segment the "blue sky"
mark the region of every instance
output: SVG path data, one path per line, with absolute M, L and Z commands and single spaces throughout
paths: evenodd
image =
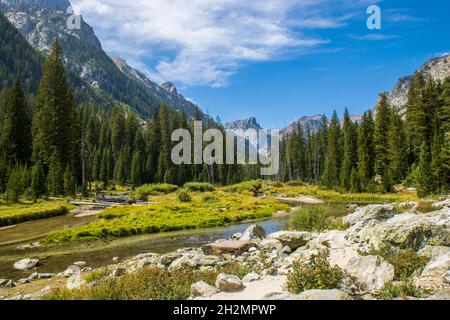
M 73 5 L 94 29 L 107 52 L 124 58 L 132 65 L 145 72 L 156 82 L 173 81 L 183 94 L 213 116 L 219 115 L 223 122 L 255 116 L 263 127 L 281 127 L 304 115 L 329 114 L 335 109 L 341 114 L 346 106 L 352 114 L 359 114 L 375 105 L 378 92 L 390 90 L 399 77 L 410 74 L 428 59 L 448 52 L 450 35 L 450 2 L 445 0 L 412 1 L 402 0 L 272 0 L 252 1 L 230 0 L 192 0 L 188 2 L 180 0 L 136 0 L 131 3 L 119 0 L 72 0 Z M 369 30 L 366 25 L 367 16 L 366 8 L 375 3 L 381 8 L 382 30 Z

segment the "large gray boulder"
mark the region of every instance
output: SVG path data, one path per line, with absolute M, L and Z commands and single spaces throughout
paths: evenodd
M 223 241 L 204 245 L 201 249 L 205 255 L 217 255 L 230 254 L 236 256 L 238 256 L 245 252 L 247 252 L 250 246 L 249 241 L 240 241 L 231 240 L 227 241 Z
M 395 212 L 394 211 L 394 207 L 391 205 L 370 205 L 365 207 L 357 208 L 353 214 L 348 215 L 343 218 L 343 222 L 352 225 L 356 224 L 363 221 L 373 220 L 373 219 L 381 221 L 386 220 L 394 216 Z
M 394 278 L 394 267 L 379 256 L 357 256 L 350 259 L 347 264 L 343 266 L 343 270 L 356 280 L 360 284 L 360 288 L 368 293 L 375 294 L 381 290 L 385 283 L 392 281 Z
M 244 285 L 242 281 L 237 276 L 229 275 L 222 273 L 220 274 L 219 274 L 216 280 L 216 286 L 220 291 L 227 292 L 235 292 L 240 291 L 244 289 Z
M 37 259 L 33 259 L 27 258 L 16 262 L 15 264 L 14 262 L 14 269 L 22 271 L 25 271 L 34 268 L 39 262 L 39 260 Z
M 319 301 L 332 300 L 349 300 L 350 298 L 346 293 L 338 289 L 322 290 L 312 289 L 314 290 L 308 290 L 303 292 L 298 295 L 294 296 L 292 296 L 290 300 L 315 300 Z
M 207 298 L 210 297 L 218 292 L 218 289 L 215 287 L 210 285 L 203 281 L 193 283 L 190 288 L 190 293 L 191 297 L 195 298 L 198 297 L 203 297 Z
M 411 213 L 399 214 L 385 221 L 380 222 L 374 219 L 362 223 L 358 223 L 347 230 L 347 238 L 355 242 L 359 242 L 368 248 L 372 247 L 378 249 L 386 244 L 403 249 L 411 249 L 417 251 L 429 244 L 440 246 L 450 246 L 450 239 L 449 235 L 450 225 L 450 209 L 445 209 L 425 214 L 415 214 Z
M 300 247 L 305 245 L 308 241 L 312 240 L 312 236 L 309 232 L 297 231 L 281 231 L 270 234 L 267 238 L 270 239 L 274 239 L 279 241 L 284 246 L 288 246 L 291 250 L 295 250 Z
M 265 238 L 266 234 L 266 232 L 263 227 L 258 224 L 254 224 L 246 229 L 242 235 L 239 240 L 244 241 L 248 241 L 256 239 L 261 239 Z

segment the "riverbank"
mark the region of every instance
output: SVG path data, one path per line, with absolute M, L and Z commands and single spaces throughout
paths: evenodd
M 44 279 L 38 274 L 34 276 L 40 279 L 23 284 L 16 282 L 16 288 L 1 289 L 0 296 L 17 299 L 38 298 L 50 293 L 49 297 L 57 299 L 90 298 L 109 299 L 120 293 L 120 298 L 155 298 L 156 292 L 160 292 L 158 297 L 169 298 L 174 295 L 178 298 L 230 299 L 247 297 L 257 299 L 378 299 L 401 298 L 407 299 L 448 298 L 450 282 L 448 271 L 450 267 L 449 235 L 450 215 L 450 200 L 430 204 L 430 212 L 420 212 L 417 203 L 411 202 L 393 205 L 372 205 L 361 207 L 351 207 L 344 220 L 349 226 L 348 230 L 315 232 L 293 231 L 266 232 L 254 226 L 243 232 L 231 236 L 231 241 L 220 240 L 210 245 L 199 248 L 185 248 L 164 254 L 159 254 L 152 251 L 129 258 L 118 257 L 114 263 L 103 268 L 92 270 L 88 262 L 81 267 L 80 282 L 68 269 L 52 275 L 50 279 Z M 315 262 L 325 274 L 336 274 L 337 281 L 326 287 L 313 282 L 310 276 Z M 149 283 L 152 290 L 139 287 L 137 280 L 155 281 L 157 277 L 167 280 L 167 284 Z M 70 288 L 80 287 L 74 291 L 55 291 L 51 289 L 66 287 L 68 282 Z M 170 283 L 177 278 L 183 284 L 175 289 Z M 323 256 L 325 260 L 310 261 L 314 256 Z M 68 279 L 65 287 L 62 283 Z

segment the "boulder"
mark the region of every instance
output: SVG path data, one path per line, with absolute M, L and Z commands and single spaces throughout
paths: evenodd
M 195 298 L 198 297 L 203 297 L 207 298 L 210 297 L 218 292 L 218 289 L 215 287 L 210 285 L 203 281 L 193 283 L 190 288 L 190 293 L 191 297 Z
M 439 246 L 450 246 L 449 228 L 450 224 L 450 209 L 442 209 L 442 210 L 424 214 L 415 214 L 409 213 L 399 214 L 385 221 L 381 222 L 375 219 L 358 223 L 347 230 L 347 238 L 355 242 L 359 242 L 367 248 L 371 248 L 378 249 L 382 246 L 387 244 L 402 249 L 410 249 L 417 251 L 429 244 Z
M 205 255 L 217 255 L 230 254 L 236 256 L 238 256 L 245 252 L 247 252 L 249 248 L 249 241 L 242 241 L 228 240 L 217 243 L 213 243 L 205 245 L 201 248 Z
M 244 289 L 244 285 L 243 283 L 237 276 L 229 275 L 222 273 L 218 275 L 218 276 L 215 283 L 216 287 L 221 291 L 226 292 L 235 292 L 240 291 Z
M 357 224 L 358 222 L 371 220 L 375 219 L 381 221 L 386 220 L 394 216 L 395 212 L 394 211 L 394 207 L 391 205 L 370 205 L 365 207 L 357 208 L 353 214 L 348 215 L 343 218 L 343 222 L 352 225 Z
M 36 266 L 39 262 L 39 260 L 37 259 L 33 259 L 27 258 L 16 262 L 15 264 L 14 262 L 14 269 L 22 271 L 25 271 L 30 269 Z
M 308 290 L 303 292 L 298 295 L 294 296 L 291 297 L 291 300 L 315 300 L 319 301 L 332 300 L 349 300 L 350 298 L 346 293 L 342 291 L 337 289 L 321 290 L 314 289 L 312 290 Z
M 68 277 L 72 276 L 73 275 L 81 272 L 81 269 L 78 267 L 74 265 L 70 265 L 63 273 L 63 276 Z
M 415 284 L 422 288 L 427 289 L 433 289 L 445 287 L 448 285 L 448 272 L 450 268 L 450 252 L 437 256 L 430 261 L 425 267 L 419 277 L 415 277 Z
M 293 250 L 305 245 L 308 241 L 312 240 L 312 236 L 309 232 L 295 231 L 281 231 L 270 234 L 267 239 L 274 239 L 279 241 L 284 246 L 289 246 L 290 249 Z
M 232 235 L 231 239 L 234 240 L 240 240 L 242 236 L 242 233 L 236 233 Z
M 447 199 L 437 202 L 436 202 L 431 205 L 435 208 L 440 209 L 445 207 L 450 208 L 450 198 L 447 198 Z
M 242 235 L 240 239 L 240 240 L 244 241 L 248 241 L 256 239 L 262 239 L 266 237 L 266 232 L 263 227 L 258 224 L 254 224 L 246 229 Z
M 5 284 L 6 286 L 6 282 L 7 284 L 9 280 L 5 279 L 0 279 L 0 288 L 4 286 Z
M 126 274 L 127 270 L 124 268 L 118 268 L 114 269 L 111 273 L 111 277 L 115 277 L 113 278 L 119 277 L 125 274 Z
M 279 241 L 275 239 L 268 239 L 266 238 L 259 243 L 259 248 L 265 253 L 274 251 L 281 251 L 283 248 L 283 244 Z
M 69 290 L 79 289 L 87 282 L 84 280 L 82 280 L 80 274 L 74 274 L 67 279 L 66 288 Z
M 75 262 L 72 264 L 81 268 L 86 266 L 87 263 L 84 261 L 78 261 L 76 262 Z
M 361 285 L 361 289 L 369 293 L 377 293 L 383 287 L 385 283 L 392 281 L 394 278 L 394 267 L 379 256 L 373 256 L 369 255 L 367 256 L 357 256 L 352 258 L 343 266 L 343 270 L 356 280 Z
M 241 280 L 244 282 L 251 282 L 259 280 L 261 278 L 259 274 L 252 272 L 253 273 L 249 273 Z

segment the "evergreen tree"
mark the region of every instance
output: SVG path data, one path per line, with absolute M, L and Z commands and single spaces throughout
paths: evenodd
M 347 109 L 345 109 L 343 125 L 343 138 L 344 142 L 343 153 L 343 158 L 341 174 L 341 186 L 346 190 L 350 190 L 351 184 L 351 176 L 352 172 L 357 166 L 358 157 L 357 148 L 357 125 L 351 121 L 349 113 Z
M 0 151 L 1 149 L 8 164 L 12 165 L 16 163 L 25 164 L 29 162 L 31 153 L 31 124 L 28 112 L 26 106 L 24 93 L 22 91 L 19 80 L 15 80 L 11 89 L 7 92 L 2 124 L 2 130 L 0 136 Z
M 40 197 L 44 196 L 46 193 L 46 180 L 45 173 L 42 166 L 40 162 L 38 162 L 32 167 L 31 178 L 31 195 L 34 200 L 38 199 Z
M 361 181 L 360 177 L 359 172 L 356 168 L 353 168 L 351 173 L 350 182 L 350 192 L 354 193 L 358 193 L 361 192 Z
M 62 50 L 58 41 L 54 41 L 49 55 L 43 67 L 43 75 L 40 83 L 33 120 L 32 130 L 33 136 L 33 158 L 35 162 L 40 161 L 46 166 L 49 166 L 55 152 L 57 153 L 60 159 L 60 165 L 64 166 L 70 162 L 74 167 L 79 154 L 79 145 L 77 119 L 72 94 L 68 86 L 64 66 L 64 60 Z
M 419 161 L 418 165 L 417 182 L 417 193 L 418 197 L 423 198 L 433 193 L 435 189 L 434 186 L 434 179 L 432 174 L 431 165 L 431 153 L 429 147 L 424 141 L 421 148 Z
M 141 155 L 139 151 L 135 151 L 133 157 L 131 167 L 131 181 L 134 187 L 141 185 L 142 181 L 142 164 Z
M 6 200 L 9 202 L 13 203 L 17 203 L 21 194 L 21 171 L 20 167 L 14 167 L 11 171 L 9 177 L 6 190 Z
M 68 164 L 64 173 L 64 192 L 66 196 L 74 196 L 76 192 L 76 183 L 75 176 L 73 172 L 70 168 Z
M 341 142 L 341 131 L 339 119 L 337 115 L 336 111 L 334 111 L 328 130 L 328 134 L 327 155 L 325 168 L 324 181 L 325 185 L 329 187 L 335 187 L 340 185 L 340 173 L 342 157 Z
M 375 154 L 374 156 L 373 135 L 373 129 L 374 125 L 371 111 L 369 110 L 368 112 L 364 113 L 361 124 L 359 125 L 358 136 L 358 163 L 359 173 L 361 181 L 363 188 L 367 190 L 367 186 L 369 185 L 372 180 L 374 176 L 374 162 Z
M 59 196 L 63 194 L 64 188 L 64 174 L 61 163 L 61 159 L 57 151 L 55 150 L 51 158 L 49 166 L 49 170 L 47 178 L 47 188 L 50 194 L 54 196 Z
M 391 108 L 390 115 L 390 123 L 388 133 L 388 140 L 387 159 L 389 163 L 389 167 L 393 184 L 396 183 L 402 182 L 404 178 L 406 178 L 408 167 L 407 146 L 405 142 L 406 140 L 406 136 L 403 122 L 399 113 L 395 108 Z
M 376 114 L 374 132 L 375 161 L 375 173 L 383 177 L 389 164 L 388 159 L 388 155 L 387 151 L 388 147 L 388 135 L 390 124 L 390 108 L 387 102 L 386 94 L 382 93 L 380 97 L 376 110 Z

